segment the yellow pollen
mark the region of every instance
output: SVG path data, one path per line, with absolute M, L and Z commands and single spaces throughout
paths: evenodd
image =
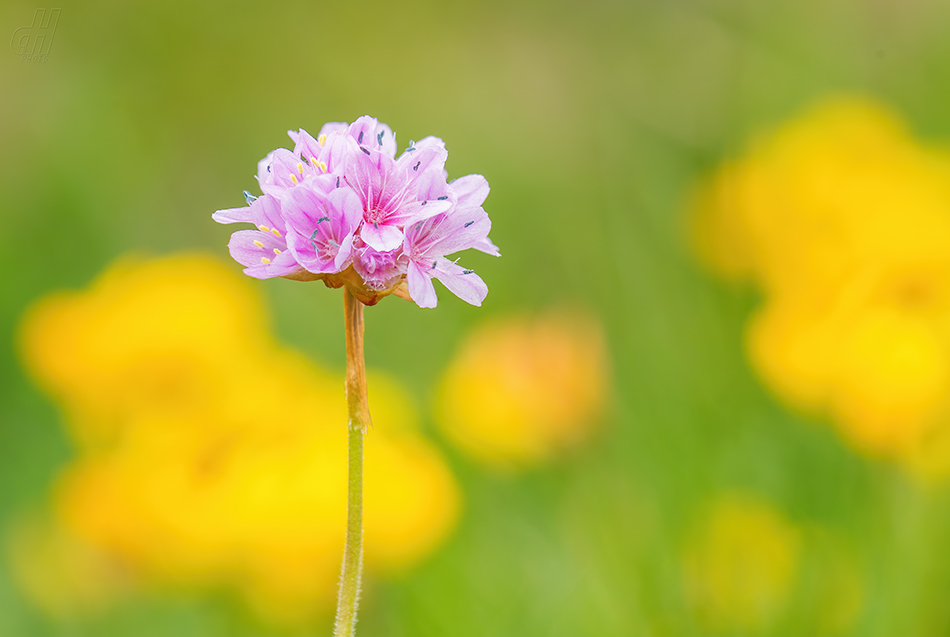
M 300 162 L 298 162 L 297 167 L 299 173 L 302 174 L 303 174 L 303 164 Z
M 272 263 L 270 259 L 266 257 L 262 257 L 261 259 L 261 263 L 265 265 Z
M 317 141 L 321 146 L 325 145 L 326 140 L 327 136 L 326 134 L 320 134 Z
M 259 228 L 262 232 L 269 232 L 270 230 L 271 229 L 264 225 L 260 225 Z
M 279 232 L 276 228 L 271 230 L 272 233 L 279 238 L 282 236 L 280 232 Z
M 281 252 L 281 250 L 277 248 L 274 248 L 273 251 L 275 255 L 279 255 Z
M 262 248 L 264 247 L 262 242 L 258 240 L 256 240 L 253 242 L 258 248 Z
M 316 163 L 320 169 L 323 173 L 327 172 L 328 168 L 327 164 L 324 162 L 320 161 Z
M 290 179 L 294 182 L 292 183 L 297 184 L 298 182 L 298 181 L 295 175 L 291 174 L 290 175 Z

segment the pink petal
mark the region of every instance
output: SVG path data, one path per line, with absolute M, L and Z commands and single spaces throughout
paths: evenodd
M 403 153 L 396 164 L 405 169 L 411 180 L 418 178 L 430 170 L 434 170 L 441 174 L 444 170 L 444 165 L 447 159 L 447 152 L 444 148 L 434 144 L 422 145 L 417 144 L 414 150 Z
M 309 234 L 313 230 L 316 220 L 326 215 L 326 198 L 321 191 L 304 187 L 291 189 L 284 198 L 284 214 L 288 222 L 296 229 L 304 234 Z
M 254 230 L 242 230 L 232 234 L 229 244 L 229 251 L 234 259 L 246 267 L 245 273 L 256 278 L 268 278 L 282 276 L 301 269 L 284 242 L 276 238 L 273 234 Z M 281 250 L 279 254 L 274 252 L 274 248 Z M 261 242 L 261 246 L 256 245 L 255 241 Z M 262 262 L 266 258 L 270 263 Z
M 432 273 L 437 278 L 454 294 L 463 300 L 475 306 L 480 306 L 487 294 L 488 290 L 487 286 L 481 278 L 471 270 L 467 270 L 446 259 L 439 259 Z
M 218 210 L 212 214 L 212 219 L 219 223 L 225 224 L 245 222 L 249 223 L 253 223 L 253 214 L 250 206 L 243 206 L 245 207 Z
M 491 227 L 491 222 L 486 212 L 481 207 L 463 211 L 458 210 L 433 227 L 430 240 L 432 244 L 430 248 L 435 256 L 443 256 L 472 247 L 489 234 Z
M 291 188 L 304 179 L 305 175 L 314 173 L 314 169 L 310 163 L 304 164 L 298 155 L 287 149 L 279 148 L 269 155 L 270 163 L 263 166 L 264 171 L 260 185 L 264 193 L 276 196 L 280 196 L 286 189 Z
M 413 180 L 416 191 L 416 200 L 439 200 L 440 197 L 445 197 L 448 201 L 454 205 L 457 201 L 457 196 L 454 190 L 451 189 L 446 182 L 444 171 L 430 170 Z
M 349 126 L 347 133 L 357 141 L 358 145 L 369 150 L 376 150 L 391 158 L 395 156 L 396 148 L 395 137 L 390 128 L 386 125 L 367 115 L 359 118 Z
M 336 272 L 340 272 L 346 268 L 351 260 L 354 237 L 354 232 L 349 232 L 340 243 L 340 247 L 334 262 L 335 270 Z
M 276 228 L 283 234 L 285 228 L 280 205 L 277 199 L 268 195 L 263 195 L 254 200 L 248 207 L 222 210 L 215 212 L 211 217 L 220 223 L 228 223 L 245 222 L 252 223 L 258 226 L 263 225 L 269 228 Z
M 378 208 L 383 195 L 383 190 L 389 175 L 393 168 L 394 161 L 383 153 L 370 151 L 362 147 L 357 146 L 355 140 L 348 136 L 347 141 L 348 147 L 347 152 L 348 158 L 344 171 L 344 177 L 347 183 L 357 192 L 364 204 L 364 209 Z
M 327 206 L 342 218 L 342 226 L 343 233 L 350 233 L 355 230 L 363 218 L 363 205 L 358 195 L 350 187 L 341 187 L 330 192 L 327 198 Z
M 379 225 L 364 223 L 360 231 L 360 238 L 369 246 L 378 251 L 383 252 L 392 250 L 400 246 L 403 242 L 404 234 L 398 227 L 391 225 Z
M 391 215 L 388 219 L 391 223 L 403 226 L 407 226 L 428 219 L 437 215 L 448 211 L 452 207 L 452 203 L 447 200 L 442 201 L 436 200 L 427 200 L 423 201 L 414 202 L 403 205 L 396 214 Z
M 302 155 L 309 160 L 312 157 L 318 157 L 323 148 L 305 129 L 300 129 L 299 132 L 291 131 L 287 131 L 294 143 L 294 154 L 298 157 Z
M 325 135 L 329 136 L 334 133 L 344 133 L 347 129 L 349 125 L 348 123 L 338 122 L 325 123 L 317 136 Z
M 484 238 L 473 244 L 471 247 L 484 253 L 494 256 L 501 256 L 498 247 L 487 237 Z
M 458 198 L 458 208 L 465 208 L 482 206 L 490 191 L 490 187 L 486 179 L 482 175 L 472 174 L 453 180 L 449 185 L 456 193 Z
M 421 148 L 434 147 L 445 150 L 445 145 L 444 141 L 440 138 L 433 136 L 428 136 L 414 143 L 414 145 L 417 149 Z
M 415 261 L 411 261 L 408 266 L 407 273 L 407 279 L 409 290 L 409 295 L 418 306 L 424 308 L 434 308 L 437 304 L 437 296 L 431 279 Z

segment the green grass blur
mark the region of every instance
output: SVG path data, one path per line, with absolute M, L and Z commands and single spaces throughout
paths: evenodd
M 83 287 L 120 254 L 202 249 L 225 255 L 231 229 L 211 222 L 212 210 L 243 204 L 242 189 L 255 189 L 256 160 L 288 141 L 284 131 L 371 114 L 393 127 L 401 144 L 432 134 L 447 140 L 450 178 L 482 172 L 493 187 L 486 205 L 503 258 L 466 257 L 491 288 L 483 309 L 472 308 L 443 291 L 435 312 L 391 299 L 367 311 L 367 363 L 401 376 L 421 405 L 429 405 L 433 386 L 466 331 L 489 317 L 573 304 L 589 308 L 606 326 L 615 388 L 606 425 L 595 439 L 557 463 L 510 475 L 488 472 L 443 444 L 464 493 L 463 520 L 446 545 L 412 572 L 392 581 L 370 581 L 357 632 L 362 636 L 706 635 L 684 592 L 681 554 L 699 510 L 723 491 L 756 494 L 802 526 L 816 524 L 834 533 L 852 556 L 864 590 L 861 611 L 840 635 L 938 635 L 950 632 L 945 596 L 950 580 L 950 498 L 945 487 L 922 491 L 892 467 L 856 457 L 826 428 L 789 413 L 758 383 L 742 353 L 742 326 L 757 300 L 751 292 L 725 287 L 700 270 L 683 239 L 683 206 L 692 185 L 723 158 L 740 151 L 750 135 L 789 116 L 818 95 L 843 91 L 866 93 L 896 106 L 925 138 L 950 140 L 950 5 L 933 0 L 747 1 L 742 0 L 440 3 L 189 3 L 164 0 L 143 4 L 100 1 L 64 5 L 47 63 L 24 63 L 10 50 L 0 54 L 0 214 L 5 239 L 0 260 L 0 527 L 46 499 L 53 479 L 71 454 L 56 407 L 22 374 L 14 334 L 23 309 L 46 292 Z M 102 618 L 63 626 L 34 609 L 0 565 L 0 637 L 200 635 L 204 637 L 258 635 L 263 629 L 221 600 L 180 597 L 137 600 Z M 341 368 L 344 358 L 339 298 L 321 286 L 278 280 L 262 282 L 282 341 Z M 814 594 L 801 582 L 782 616 L 764 634 L 820 634 Z M 0 37 L 29 23 L 37 6 L 16 0 L 0 7 Z M 821 556 L 804 552 L 802 570 L 822 580 Z

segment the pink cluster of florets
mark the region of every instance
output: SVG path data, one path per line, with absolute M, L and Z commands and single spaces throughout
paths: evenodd
M 229 242 L 230 254 L 245 267 L 244 273 L 257 278 L 283 277 L 302 280 L 322 279 L 331 287 L 347 286 L 363 303 L 372 304 L 391 292 L 409 298 L 421 307 L 435 307 L 437 299 L 432 279 L 437 278 L 452 292 L 472 305 L 480 305 L 487 294 L 487 285 L 472 271 L 445 257 L 470 247 L 498 257 L 498 248 L 487 238 L 492 223 L 482 206 L 490 188 L 482 175 L 470 175 L 448 182 L 444 165 L 448 155 L 442 140 L 431 136 L 411 144 L 397 159 L 395 137 L 389 127 L 366 115 L 352 123 L 326 123 L 315 140 L 307 131 L 289 131 L 295 149 L 276 149 L 259 162 L 257 177 L 263 194 L 257 198 L 245 191 L 248 206 L 216 211 L 212 218 L 221 223 L 252 222 L 257 229 L 236 231 Z

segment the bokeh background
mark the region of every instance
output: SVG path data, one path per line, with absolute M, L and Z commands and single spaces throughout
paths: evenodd
M 367 311 L 366 346 L 375 421 L 368 453 L 367 581 L 358 630 L 360 635 L 942 635 L 950 632 L 950 435 L 950 116 L 950 5 L 939 0 L 643 1 L 438 3 L 188 3 L 163 0 L 144 4 L 100 1 L 64 4 L 47 62 L 24 62 L 11 48 L 0 54 L 0 266 L 0 636 L 327 635 L 342 534 L 342 295 L 317 283 L 247 280 L 225 250 L 231 229 L 211 222 L 211 211 L 241 205 L 261 156 L 290 142 L 284 131 L 372 114 L 393 127 L 401 144 L 432 134 L 447 141 L 450 177 L 484 173 L 493 188 L 486 204 L 503 257 L 464 256 L 491 288 L 483 308 L 472 308 L 440 288 L 439 308 L 426 311 L 392 297 Z M 0 7 L 0 37 L 30 25 L 37 5 L 14 0 Z

